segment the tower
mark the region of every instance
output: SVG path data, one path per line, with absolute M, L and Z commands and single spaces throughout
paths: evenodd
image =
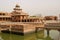
M 28 16 L 29 15 L 22 11 L 22 10 L 18 4 L 16 4 L 15 8 L 12 10 L 15 10 L 11 13 L 12 15 L 12 21 L 17 22 L 22 22 L 22 20 L 26 19 Z
M 15 8 L 13 10 L 16 12 L 22 12 L 22 10 L 18 4 L 16 4 Z

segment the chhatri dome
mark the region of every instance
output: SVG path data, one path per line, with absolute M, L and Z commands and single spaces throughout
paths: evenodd
M 16 7 L 20 7 L 17 3 L 16 6 Z
M 12 14 L 17 15 L 29 15 L 27 13 L 23 12 L 21 8 L 20 9 L 20 5 L 16 4 L 15 8 L 13 9 L 14 11 L 13 10 Z
M 21 6 L 17 4 L 16 5 L 14 9 L 15 10 L 23 10 L 19 7 Z
M 11 14 L 12 14 L 12 21 L 17 22 L 15 21 L 19 22 L 23 20 L 28 18 L 29 15 L 27 13 L 23 12 L 19 5 L 17 3 L 16 5 Z

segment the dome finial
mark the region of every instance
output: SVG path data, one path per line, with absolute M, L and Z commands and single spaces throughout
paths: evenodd
M 20 7 L 20 5 L 16 4 L 15 8 L 13 9 L 16 10 L 21 10 Z
M 17 3 L 16 6 L 16 7 L 20 7 Z

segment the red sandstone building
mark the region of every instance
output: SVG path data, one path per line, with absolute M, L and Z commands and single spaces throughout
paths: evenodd
M 11 13 L 4 12 L 0 12 L 0 27 L 1 29 L 0 30 L 3 31 L 9 31 L 14 32 L 25 33 L 33 31 L 35 31 L 35 28 L 38 27 L 43 27 L 44 26 L 42 20 L 43 22 L 43 18 L 41 17 L 37 17 L 29 16 L 27 13 L 23 12 L 24 11 L 20 8 L 19 4 L 18 6 L 17 4 Z
M 0 27 L 1 29 L 0 30 L 3 31 L 9 31 L 14 32 L 25 33 L 32 32 L 36 30 L 36 27 L 44 27 L 44 24 L 43 19 L 45 18 L 41 17 L 33 17 L 32 15 L 32 17 L 27 14 L 28 13 L 22 12 L 24 11 L 20 8 L 19 4 L 18 6 L 17 4 L 11 13 L 4 12 L 0 12 Z M 50 17 L 45 17 L 46 19 L 49 18 L 50 20 Z M 53 16 L 52 19 L 54 19 L 55 20 Z
M 9 22 L 7 21 L 11 22 L 9 21 L 14 22 L 40 22 L 40 20 L 44 19 L 40 17 L 30 17 L 27 13 L 23 12 L 19 5 L 16 5 L 12 12 L 10 13 L 4 12 L 0 12 L 0 21 L 5 21 Z
M 44 19 L 47 20 L 57 20 L 58 19 L 57 16 L 45 16 Z

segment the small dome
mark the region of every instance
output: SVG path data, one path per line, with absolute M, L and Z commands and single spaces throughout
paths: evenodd
M 16 7 L 20 7 L 17 3 L 16 6 Z
M 15 8 L 13 9 L 16 10 L 21 10 L 20 7 L 20 5 L 16 4 Z

